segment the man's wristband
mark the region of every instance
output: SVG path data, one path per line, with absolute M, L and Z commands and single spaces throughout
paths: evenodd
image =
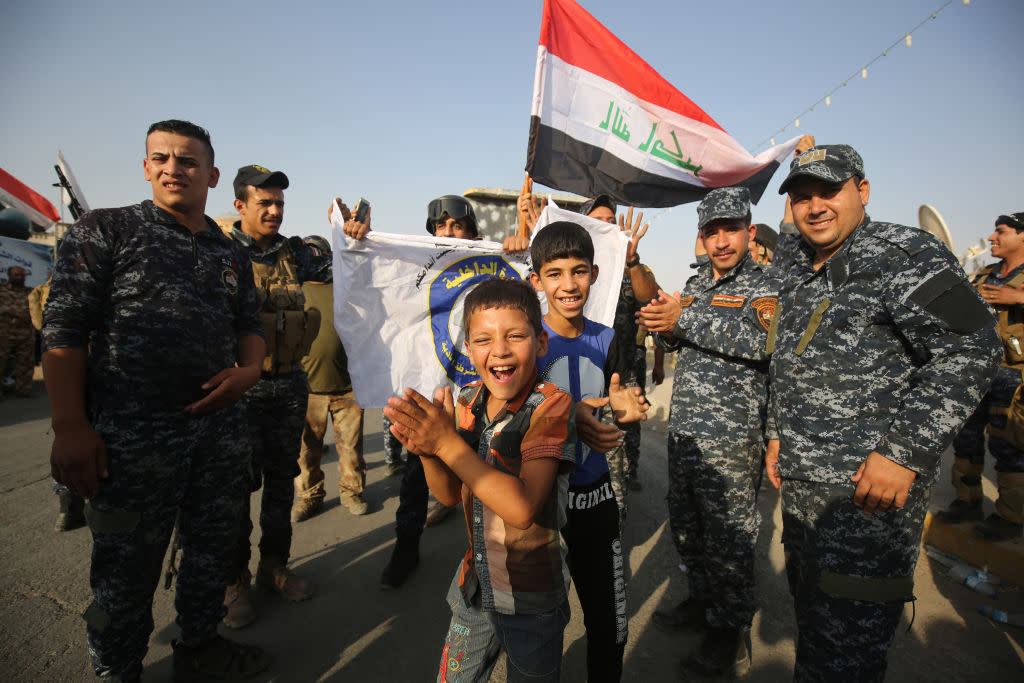
M 632 268 L 637 266 L 640 264 L 640 260 L 638 254 L 634 254 L 633 258 L 625 263 L 625 267 Z

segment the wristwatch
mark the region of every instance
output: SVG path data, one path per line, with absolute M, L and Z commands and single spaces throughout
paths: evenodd
M 631 268 L 638 266 L 640 264 L 640 260 L 639 255 L 635 253 L 632 259 L 626 262 L 625 265 L 626 267 Z

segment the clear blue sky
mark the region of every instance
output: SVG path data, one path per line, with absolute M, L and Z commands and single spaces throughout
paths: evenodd
M 210 129 L 223 177 L 207 204 L 210 216 L 232 211 L 230 182 L 237 167 L 252 162 L 288 172 L 284 233 L 327 235 L 326 207 L 334 194 L 353 204 L 361 195 L 372 201 L 375 230 L 420 234 L 428 199 L 478 186 L 521 186 L 542 0 L 398 2 L 175 2 L 35 0 L 8 4 L 0 31 L 0 121 L 0 166 L 52 199 L 56 148 L 63 150 L 93 207 L 131 204 L 150 195 L 141 170 L 145 128 L 155 120 L 186 117 Z M 1018 0 L 958 0 L 914 34 L 912 48 L 898 47 L 847 86 L 775 141 L 808 131 L 821 142 L 849 142 L 861 152 L 872 187 L 869 211 L 874 218 L 916 225 L 919 204 L 935 205 L 951 226 L 958 252 L 988 233 L 997 214 L 1024 209 L 1022 193 L 1024 52 L 1020 48 L 1024 4 Z M 750 150 L 942 4 L 946 0 L 828 0 L 752 1 L 583 0 L 585 7 Z M 693 204 L 658 212 L 641 254 L 664 285 L 673 289 L 683 280 L 695 237 Z M 754 213 L 755 220 L 776 226 L 781 215 L 780 170 Z

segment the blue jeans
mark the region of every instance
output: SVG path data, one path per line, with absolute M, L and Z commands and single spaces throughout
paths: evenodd
M 437 679 L 437 683 L 484 683 L 490 679 L 492 671 L 502 650 L 506 652 L 507 682 L 530 681 L 559 681 L 562 656 L 564 630 L 570 618 L 570 609 L 567 601 L 546 614 L 508 615 L 483 611 L 479 605 L 479 592 L 473 605 L 466 606 L 458 583 L 459 573 L 457 569 L 446 598 L 453 614 L 443 650 Z

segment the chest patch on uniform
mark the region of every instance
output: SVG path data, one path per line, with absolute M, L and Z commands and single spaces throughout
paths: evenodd
M 238 276 L 235 270 L 229 268 L 222 271 L 222 280 L 227 291 L 232 295 L 236 294 L 238 290 Z
M 721 294 L 713 296 L 713 297 L 710 303 L 711 306 L 732 307 L 741 307 L 745 301 L 745 297 L 734 296 L 728 295 Z
M 694 299 L 693 295 L 692 296 L 684 297 L 680 298 L 679 302 L 681 307 L 685 308 L 690 306 Z
M 759 322 L 766 330 L 770 329 L 772 319 L 775 313 L 778 301 L 777 297 L 762 297 L 752 301 L 751 306 L 757 311 L 757 318 Z

